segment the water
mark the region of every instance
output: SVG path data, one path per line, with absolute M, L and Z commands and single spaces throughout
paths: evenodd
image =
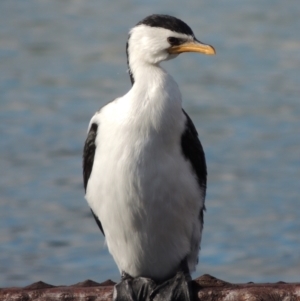
M 179 84 L 184 98 L 184 106 L 196 124 L 206 153 L 209 176 L 204 236 L 198 269 L 194 276 L 209 273 L 227 281 L 237 282 L 300 281 L 300 184 L 300 71 L 300 8 L 297 0 L 275 0 L 255 1 L 251 0 L 205 1 L 188 0 L 184 6 L 180 0 L 159 1 L 33 0 L 5 0 L 0 2 L 0 166 L 1 170 L 0 189 L 0 287 L 27 285 L 35 281 L 42 280 L 51 284 L 72 284 L 89 278 L 98 281 L 119 279 L 118 272 L 84 200 L 81 173 L 81 155 L 89 119 L 98 108 L 128 90 L 130 85 L 126 69 L 125 45 L 128 29 L 144 17 L 154 12 L 167 13 L 178 16 L 188 23 L 201 41 L 212 44 L 217 49 L 217 56 L 209 57 L 193 54 L 186 54 L 163 65 L 172 73 Z

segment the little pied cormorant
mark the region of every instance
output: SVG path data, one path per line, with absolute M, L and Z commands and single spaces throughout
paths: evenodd
M 203 225 L 203 216 L 207 174 L 205 156 L 194 125 L 188 115 L 182 108 L 182 99 L 177 83 L 159 64 L 163 61 L 171 59 L 184 52 L 197 52 L 211 55 L 215 54 L 214 48 L 198 41 L 190 27 L 182 21 L 174 17 L 166 15 L 150 15 L 130 30 L 127 46 L 127 58 L 132 87 L 127 94 L 111 102 L 95 113 L 90 122 L 83 157 L 83 175 L 87 201 L 98 225 L 106 239 L 108 247 L 122 275 L 122 281 L 115 289 L 115 300 L 143 300 L 155 295 L 164 295 L 173 300 L 180 299 L 182 295 L 189 296 L 188 283 L 197 263 Z M 183 279 L 178 288 L 178 277 Z

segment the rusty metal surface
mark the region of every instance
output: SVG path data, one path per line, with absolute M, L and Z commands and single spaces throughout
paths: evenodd
M 232 284 L 215 278 L 209 275 L 204 275 L 194 280 L 199 285 L 198 292 L 198 299 L 202 301 L 216 301 L 218 300 L 243 301 L 300 301 L 300 283 L 287 283 L 283 282 L 273 283 L 260 283 Z
M 220 300 L 235 301 L 261 301 L 265 300 L 276 301 L 300 301 L 300 283 L 288 283 L 280 282 L 276 283 L 258 284 L 253 283 L 243 284 L 232 284 L 213 277 L 209 275 L 204 275 L 194 280 L 194 289 L 199 301 L 216 301 Z M 41 300 L 39 301 L 58 300 L 79 300 L 108 301 L 112 300 L 114 282 L 108 280 L 102 283 L 98 283 L 91 280 L 87 280 L 70 286 L 54 286 L 40 281 L 22 288 L 13 287 L 0 289 L 0 300 L 22 301 Z

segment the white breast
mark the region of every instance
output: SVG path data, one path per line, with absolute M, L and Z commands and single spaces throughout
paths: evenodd
M 198 250 L 201 237 L 201 226 L 199 222 L 199 213 L 203 203 L 197 182 L 189 163 L 183 156 L 181 150 L 181 138 L 185 125 L 185 118 L 181 108 L 181 98 L 176 83 L 169 76 L 162 76 L 158 86 L 151 85 L 152 90 L 136 85 L 124 96 L 109 104 L 93 117 L 91 123 L 95 122 L 99 125 L 96 141 L 96 150 L 93 168 L 87 187 L 86 198 L 91 208 L 99 218 L 102 224 L 110 253 L 112 254 L 120 270 L 129 274 L 134 277 L 139 276 L 150 277 L 154 279 L 162 279 L 172 274 L 184 258 L 188 255 L 190 268 L 193 269 L 196 263 Z

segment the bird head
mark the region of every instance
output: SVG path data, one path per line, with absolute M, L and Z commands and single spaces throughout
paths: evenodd
M 179 54 L 185 52 L 196 52 L 211 55 L 215 54 L 215 50 L 211 45 L 204 44 L 197 40 L 191 28 L 184 22 L 174 17 L 166 15 L 150 15 L 141 21 L 134 27 L 130 30 L 127 46 L 127 50 L 128 64 L 131 71 L 136 65 L 147 64 L 151 64 L 156 65 L 163 61 L 174 58 Z

